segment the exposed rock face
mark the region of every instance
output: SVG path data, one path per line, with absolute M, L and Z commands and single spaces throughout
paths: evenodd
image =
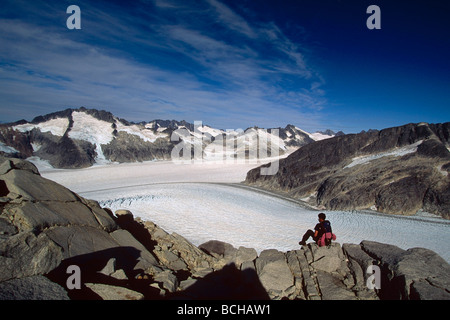
M 450 299 L 450 265 L 435 253 L 423 248 L 404 250 L 391 245 L 365 241 L 358 245 L 333 243 L 330 247 L 319 247 L 313 243 L 300 249 L 286 252 L 270 249 L 257 253 L 255 249 L 242 247 L 236 248 L 224 242 L 213 240 L 197 247 L 176 233 L 169 234 L 152 222 L 135 219 L 130 211 L 119 210 L 114 214 L 108 210 L 100 208 L 97 202 L 85 199 L 52 181 L 42 178 L 34 165 L 23 160 L 0 158 L 0 299 L 58 300 L 69 299 L 137 300 L 146 299 L 341 299 Z M 367 287 L 368 276 L 367 267 L 375 264 L 381 269 L 381 288 L 374 290 Z M 73 265 L 79 268 L 79 288 L 76 287 L 76 272 L 71 273 Z
M 284 192 L 297 199 L 301 199 L 318 208 L 333 210 L 350 210 L 373 209 L 381 212 L 407 215 L 414 214 L 421 209 L 450 219 L 450 154 L 449 150 L 450 123 L 438 124 L 421 124 L 412 124 L 388 129 L 341 136 L 308 144 L 279 162 L 279 170 L 274 176 L 265 176 L 260 174 L 260 168 L 253 169 L 247 174 L 246 183 L 268 189 Z

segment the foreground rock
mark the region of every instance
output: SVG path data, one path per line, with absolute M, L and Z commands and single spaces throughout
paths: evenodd
M 88 200 L 49 180 L 42 178 L 31 163 L 15 159 L 0 158 L 0 299 L 53 300 L 80 299 L 127 300 L 156 299 L 305 299 L 311 300 L 402 299 L 450 299 L 450 265 L 434 252 L 421 248 L 405 250 L 387 244 L 365 241 L 358 245 L 333 243 L 330 247 L 319 247 L 314 244 L 286 252 L 270 249 L 257 253 L 255 249 L 242 247 L 236 248 L 224 242 L 212 240 L 197 247 L 176 233 L 169 234 L 152 222 L 135 219 L 130 211 L 120 210 L 114 214 L 109 210 L 100 208 L 97 202 Z M 371 275 L 366 269 L 373 264 L 381 269 L 380 288 L 370 289 L 367 285 Z

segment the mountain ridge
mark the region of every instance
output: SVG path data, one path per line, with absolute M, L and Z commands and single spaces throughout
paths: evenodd
M 286 158 L 280 160 L 277 174 L 270 176 L 261 176 L 258 167 L 248 172 L 245 183 L 283 192 L 297 199 L 301 199 L 320 209 L 335 210 L 375 210 L 380 212 L 411 215 L 421 210 L 440 215 L 448 220 L 450 209 L 450 186 L 449 176 L 450 164 L 450 123 L 436 124 L 419 123 L 384 129 L 340 136 L 303 146 Z
M 224 140 L 231 139 L 245 144 L 244 149 L 232 150 L 232 155 L 218 154 L 223 157 L 238 157 L 238 152 L 244 152 L 247 157 L 251 148 L 258 148 L 256 141 L 272 137 L 280 155 L 291 152 L 301 146 L 317 140 L 332 137 L 325 135 L 318 138 L 292 125 L 265 130 L 257 127 L 251 127 L 244 130 L 230 130 L 216 129 L 206 125 L 197 126 L 184 120 L 153 120 L 148 122 L 142 121 L 138 123 L 128 121 L 117 117 L 105 110 L 89 109 L 82 107 L 78 109 L 71 108 L 35 117 L 31 122 L 24 120 L 0 125 L 0 153 L 24 159 L 32 157 L 36 157 L 49 162 L 54 168 L 85 168 L 97 163 L 146 161 L 153 160 L 171 160 L 171 152 L 178 141 L 172 141 L 173 133 L 183 146 L 190 147 L 196 143 L 200 143 L 204 149 L 209 146 L 209 150 L 218 150 L 226 144 Z M 278 129 L 278 136 L 272 135 L 273 129 Z M 247 141 L 253 141 L 254 145 L 248 145 Z M 203 152 L 203 159 L 209 155 Z M 268 152 L 267 148 L 259 151 Z

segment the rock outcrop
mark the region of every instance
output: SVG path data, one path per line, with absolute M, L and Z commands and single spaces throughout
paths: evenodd
M 450 265 L 435 253 L 422 247 L 406 250 L 390 245 L 367 241 L 358 245 L 333 243 L 330 247 L 322 247 L 312 244 L 286 252 L 270 249 L 257 253 L 255 249 L 242 247 L 236 248 L 229 244 L 213 240 L 197 247 L 176 233 L 169 234 L 152 222 L 135 219 L 130 211 L 122 210 L 112 212 L 99 206 L 97 202 L 85 199 L 60 185 L 41 177 L 35 166 L 28 162 L 12 158 L 0 158 L 0 299 L 52 300 L 81 299 L 126 300 L 155 299 L 290 299 L 326 300 L 381 299 L 450 299 Z M 371 290 L 367 285 L 371 275 L 366 269 L 374 264 L 381 270 L 379 287 Z
M 450 123 L 438 124 L 429 124 L 421 123 L 386 129 L 379 131 L 373 130 L 369 132 L 339 136 L 305 145 L 285 159 L 279 160 L 279 171 L 274 175 L 261 175 L 259 167 L 249 171 L 246 178 L 246 183 L 255 186 L 280 192 L 320 209 L 333 210 L 374 210 L 386 213 L 411 215 L 421 210 L 449 218 L 450 208 Z

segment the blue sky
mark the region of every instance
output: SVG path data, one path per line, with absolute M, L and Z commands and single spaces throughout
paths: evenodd
M 199 120 L 205 124 L 224 129 L 246 128 L 255 125 L 267 128 L 293 124 L 308 131 L 331 129 L 351 133 L 372 128 L 379 129 L 414 122 L 450 122 L 450 25 L 448 1 L 280 0 L 215 0 L 53 1 L 2 0 L 0 7 L 0 122 L 9 122 L 26 119 L 67 108 L 87 107 L 107 110 L 120 117 L 132 121 L 149 121 L 154 119 Z M 370 30 L 366 27 L 367 7 L 375 3 L 381 8 L 381 30 Z M 81 30 L 70 30 L 66 28 L 67 7 L 74 4 L 81 8 Z

